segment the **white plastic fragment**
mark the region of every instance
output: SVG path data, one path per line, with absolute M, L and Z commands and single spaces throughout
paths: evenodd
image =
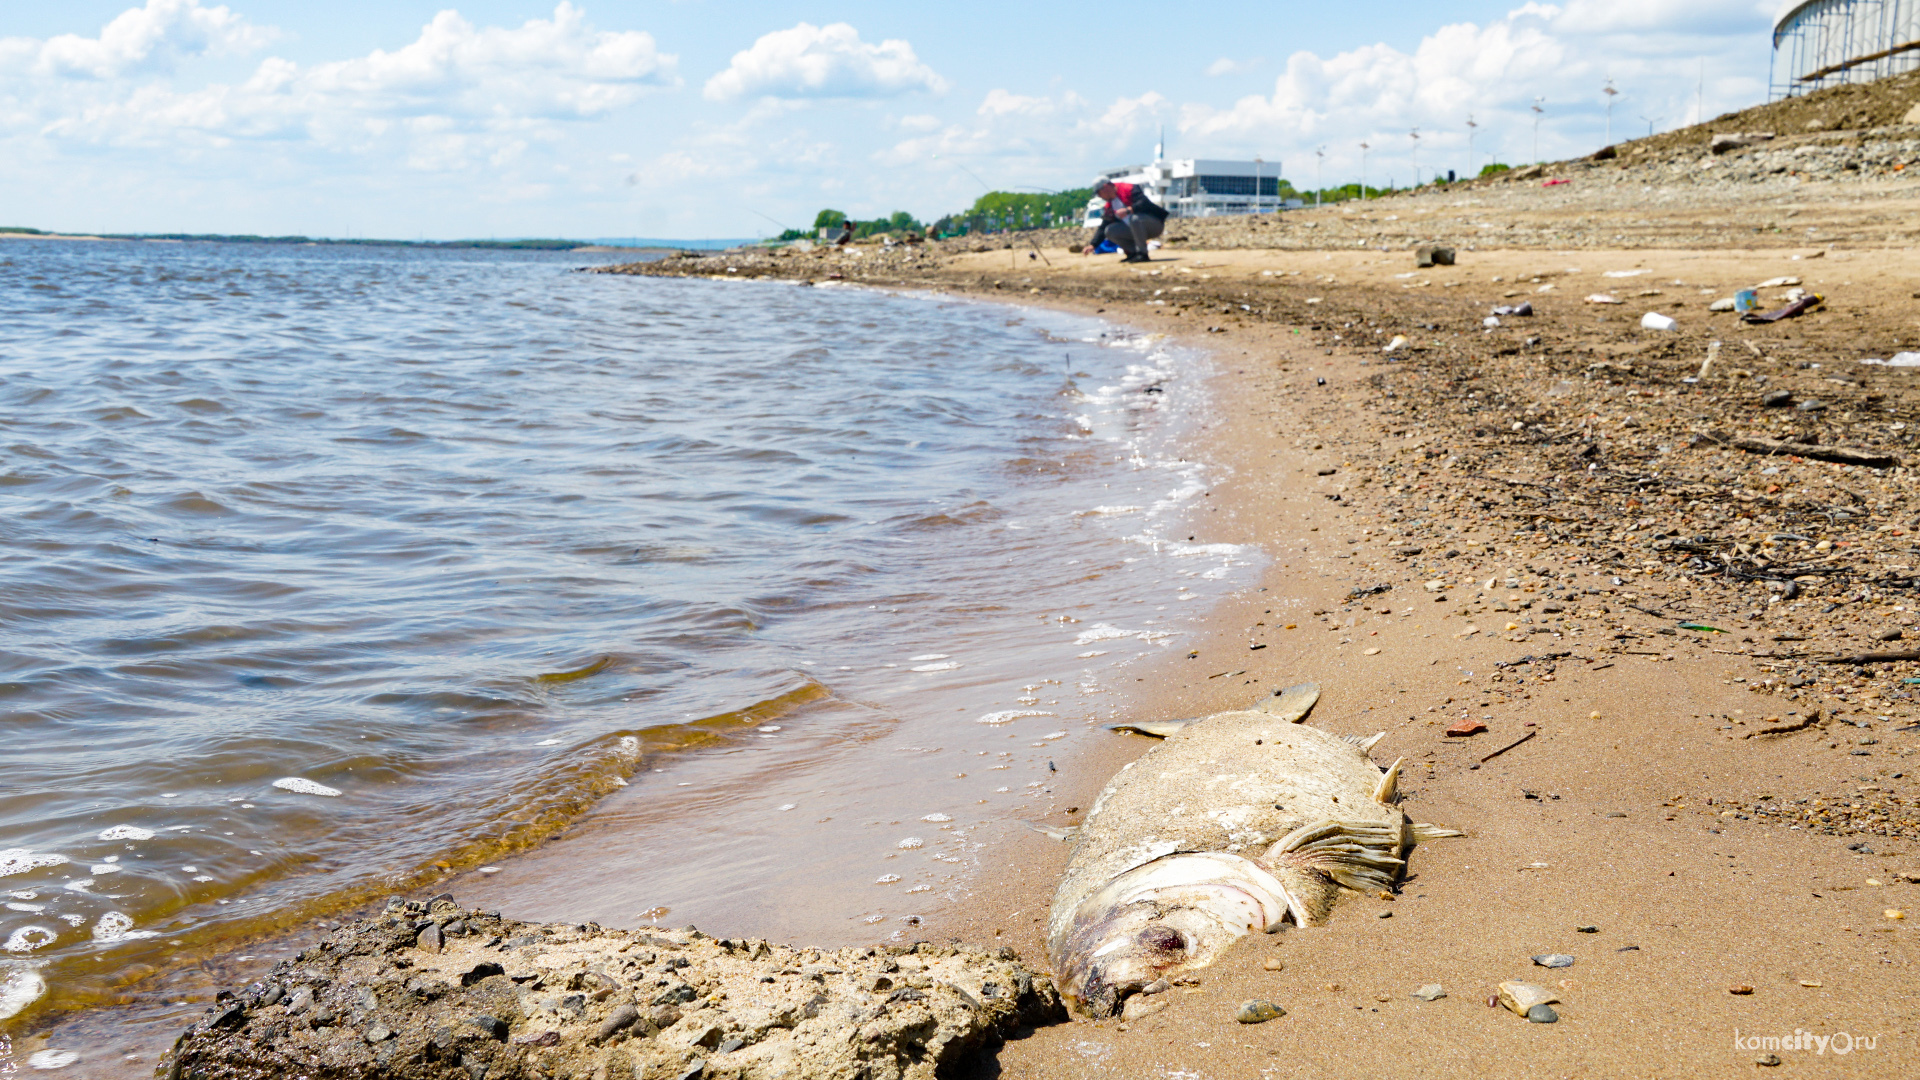
M 1656 312 L 1648 312 L 1642 315 L 1640 326 L 1644 329 L 1659 331 L 1674 331 L 1677 327 L 1677 321 L 1670 317 Z

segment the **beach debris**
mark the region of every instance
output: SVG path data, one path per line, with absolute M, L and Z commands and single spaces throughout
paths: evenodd
M 1790 406 L 1794 400 L 1791 392 L 1783 389 L 1766 392 L 1760 399 L 1761 406 L 1765 408 L 1774 408 Z
M 1899 465 L 1902 459 L 1892 454 L 1827 445 L 1781 441 L 1755 437 L 1738 437 L 1715 431 L 1696 433 L 1695 443 L 1710 443 L 1727 446 L 1751 453 L 1773 456 L 1794 456 L 1829 462 L 1873 468 L 1887 468 Z
M 1489 730 L 1484 722 L 1468 718 L 1461 720 L 1445 729 L 1444 735 L 1448 737 L 1468 737 Z
M 1575 927 L 1576 933 L 1589 934 L 1597 934 L 1600 928 L 1596 925 L 1580 925 Z
M 1677 329 L 1677 321 L 1670 317 L 1656 312 L 1648 312 L 1642 315 L 1640 323 L 1641 328 L 1656 331 L 1672 331 Z
M 1430 1002 L 1448 996 L 1440 984 L 1426 984 L 1413 991 L 1411 996 L 1421 1000 Z
M 1408 339 L 1404 336 L 1400 335 L 1395 335 L 1387 345 L 1383 347 L 1382 352 L 1389 353 L 1397 351 L 1405 347 L 1408 343 Z
M 1920 367 L 1920 352 L 1903 351 L 1893 354 L 1889 359 L 1863 358 L 1860 362 L 1864 364 L 1894 367 Z
M 1270 957 L 1263 962 L 1263 969 L 1272 972 L 1276 972 L 1284 970 L 1286 966 L 1284 961 L 1274 957 Z
M 1715 300 L 1708 305 L 1708 310 L 1712 312 L 1721 313 L 1734 311 L 1736 307 L 1736 299 L 1732 297 L 1726 297 Z
M 1685 630 L 1716 633 L 1725 633 L 1728 631 L 1705 624 L 1690 622 L 1683 622 L 1678 625 L 1678 629 Z
M 1594 293 L 1585 297 L 1585 302 L 1590 304 L 1615 305 L 1625 302 L 1610 294 L 1604 293 Z
M 1534 313 L 1530 302 L 1523 302 L 1517 305 L 1503 305 L 1493 308 L 1491 314 L 1497 316 L 1531 317 Z
M 1754 290 L 1798 286 L 1802 284 L 1801 278 L 1794 276 L 1780 276 L 1761 282 L 1755 286 Z
M 1810 294 L 1801 297 L 1776 310 L 1764 313 L 1749 311 L 1742 316 L 1742 322 L 1753 324 L 1771 323 L 1798 316 L 1822 304 L 1825 298 L 1819 294 Z
M 1416 246 L 1414 251 L 1417 267 L 1426 268 L 1438 265 L 1455 265 L 1455 251 L 1452 247 L 1431 243 L 1424 243 Z
M 1713 134 L 1709 144 L 1710 153 L 1716 156 L 1771 140 L 1775 137 L 1771 132 L 1724 132 Z
M 1487 763 L 1522 744 L 1532 739 L 1539 734 L 1538 729 L 1528 732 L 1518 739 L 1501 747 L 1479 760 L 1482 764 Z
M 1728 992 L 1733 995 L 1742 996 L 1754 994 L 1754 987 L 1748 984 L 1733 984 L 1728 987 Z
M 1236 1010 L 1235 1019 L 1242 1024 L 1254 1024 L 1263 1023 L 1286 1015 L 1286 1010 L 1273 1002 L 1263 999 L 1251 999 L 1241 1003 Z
M 1535 965 L 1554 969 L 1572 966 L 1575 962 L 1575 956 L 1564 954 L 1555 953 L 1532 956 L 1531 960 Z
M 1534 984 L 1516 981 L 1508 981 L 1497 984 L 1497 1002 L 1518 1016 L 1526 1017 L 1536 1005 L 1545 1005 L 1560 1001 L 1557 995 L 1545 987 Z
M 1377 895 L 1391 892 L 1412 842 L 1459 833 L 1409 821 L 1396 805 L 1400 762 L 1381 770 L 1366 754 L 1384 735 L 1345 738 L 1301 724 L 1319 697 L 1319 687 L 1303 683 L 1246 708 L 1195 720 L 1110 781 L 1084 825 L 1049 914 L 1047 947 L 1062 992 L 1089 1016 L 1115 1016 L 1145 985 L 1207 967 L 1231 944 L 1252 931 L 1273 931 L 1289 918 L 1300 926 L 1323 921 L 1344 887 Z M 1245 774 L 1220 777 L 1220 761 Z M 1211 783 L 1195 783 L 1203 768 Z
M 1759 306 L 1758 294 L 1754 289 L 1737 290 L 1734 299 L 1733 311 L 1743 314 L 1756 310 Z
M 1526 1019 L 1531 1023 L 1556 1023 L 1560 1017 L 1550 1005 L 1545 1003 L 1540 1003 L 1529 1008 L 1526 1014 Z
M 1776 1054 L 1770 1053 L 1766 1053 L 1755 1058 L 1755 1064 L 1764 1067 L 1771 1067 L 1781 1065 L 1782 1059 Z

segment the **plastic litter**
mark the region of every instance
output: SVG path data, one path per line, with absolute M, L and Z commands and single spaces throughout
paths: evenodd
M 1771 323 L 1797 316 L 1822 304 L 1825 298 L 1819 294 L 1810 294 L 1794 301 L 1781 308 L 1763 314 L 1750 311 L 1742 316 L 1742 322 L 1752 324 L 1760 324 Z
M 1895 367 L 1920 367 L 1920 352 L 1900 352 L 1887 359 L 1871 358 L 1863 358 L 1860 362 L 1865 364 Z
M 1747 289 L 1736 292 L 1732 307 L 1735 311 L 1743 314 L 1758 309 L 1759 303 L 1755 289 Z
M 1643 329 L 1659 331 L 1674 331 L 1677 327 L 1677 322 L 1671 317 L 1655 312 L 1649 312 L 1643 315 L 1640 324 Z

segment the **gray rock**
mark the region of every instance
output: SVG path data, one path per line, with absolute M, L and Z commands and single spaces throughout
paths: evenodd
M 1567 954 L 1544 954 L 1531 957 L 1535 965 L 1550 968 L 1563 968 L 1572 966 L 1575 962 L 1575 957 Z
M 1235 1019 L 1241 1024 L 1256 1024 L 1266 1022 L 1286 1015 L 1286 1011 L 1275 1003 L 1262 999 L 1251 999 L 1241 1003 L 1235 1012 Z
M 1434 1001 L 1448 996 L 1440 984 L 1427 984 L 1414 991 L 1412 996 L 1423 1001 Z
M 440 926 L 430 923 L 420 930 L 416 938 L 416 947 L 429 952 L 438 953 L 442 951 L 444 944 L 444 939 Z
M 1423 268 L 1439 265 L 1455 265 L 1455 252 L 1453 248 L 1442 245 L 1428 243 L 1419 245 L 1415 248 L 1416 266 Z
M 1762 407 L 1774 408 L 1790 406 L 1793 400 L 1791 392 L 1786 390 L 1776 390 L 1765 393 L 1760 400 Z
M 1809 399 L 1796 403 L 1795 408 L 1800 411 L 1814 412 L 1819 411 L 1825 411 L 1828 407 L 1825 403 L 1817 399 Z
M 1526 1019 L 1531 1023 L 1556 1023 L 1559 1018 L 1557 1013 L 1549 1004 L 1542 1002 L 1531 1007 L 1526 1014 Z
M 366 1030 L 364 1037 L 368 1043 L 378 1043 L 392 1037 L 393 1031 L 382 1023 L 376 1022 Z

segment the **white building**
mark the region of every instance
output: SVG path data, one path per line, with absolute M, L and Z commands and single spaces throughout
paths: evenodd
M 1281 197 L 1281 167 L 1279 162 L 1202 159 L 1165 160 L 1157 158 L 1154 163 L 1108 170 L 1101 176 L 1115 182 L 1132 182 L 1146 187 L 1153 201 L 1167 208 L 1173 217 L 1206 217 L 1234 214 L 1267 213 L 1303 206 L 1302 199 Z M 1096 226 L 1101 216 L 1098 199 L 1089 202 L 1087 227 Z

